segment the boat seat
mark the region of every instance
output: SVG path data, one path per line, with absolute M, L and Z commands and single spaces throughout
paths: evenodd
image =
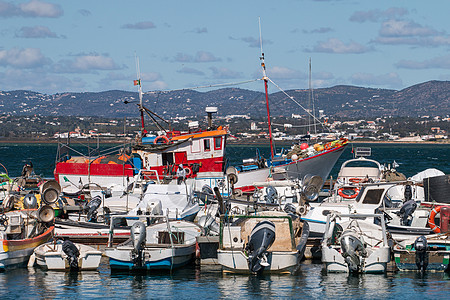
M 290 230 L 289 223 L 287 219 L 270 219 L 275 225 L 275 241 L 269 249 L 269 251 L 297 251 L 292 247 L 292 243 Z M 256 218 L 254 219 L 248 219 L 242 227 L 241 230 L 241 237 L 244 242 L 244 246 L 248 243 L 248 239 L 253 229 L 260 221 L 264 220 L 268 220 L 267 218 L 263 219 Z
M 377 179 L 381 177 L 381 172 L 379 169 L 375 168 L 355 167 L 347 167 L 349 168 L 345 168 L 339 173 L 338 177 L 341 178 L 364 178 L 368 176 L 368 177 L 373 179 Z

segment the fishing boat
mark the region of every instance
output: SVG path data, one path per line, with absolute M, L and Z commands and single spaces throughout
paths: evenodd
M 267 113 L 270 148 L 271 152 L 270 158 L 266 160 L 257 152 L 256 158 L 244 160 L 242 165 L 235 166 L 239 177 L 235 187 L 243 192 L 253 191 L 255 189 L 253 182 L 259 182 L 267 180 L 268 178 L 281 179 L 294 179 L 301 180 L 308 175 L 321 177 L 324 182 L 327 179 L 333 167 L 343 152 L 348 143 L 348 139 L 342 138 L 322 144 L 309 145 L 306 143 L 292 146 L 290 151 L 277 153 L 274 147 L 273 141 L 268 90 L 268 82 L 271 81 L 266 73 L 266 67 L 261 43 L 261 64 L 263 75 Z M 310 110 L 306 109 L 284 91 L 281 91 L 298 105 L 314 120 L 314 125 L 317 122 L 321 123 Z
M 323 201 L 330 201 L 337 202 L 356 198 L 360 190 L 360 185 L 363 183 L 372 182 L 381 182 L 384 177 L 384 168 L 378 161 L 366 158 L 371 156 L 371 148 L 367 147 L 358 147 L 353 151 L 354 155 L 354 158 L 346 161 L 342 164 L 333 188 L 330 192 L 331 196 Z M 400 179 L 405 180 L 405 175 Z
M 326 201 L 319 203 L 309 203 L 308 209 L 304 215 L 302 215 L 302 219 L 309 222 L 311 229 L 311 236 L 322 237 L 325 232 L 326 222 L 326 216 L 331 212 L 336 212 L 342 214 L 358 213 L 359 214 L 371 214 L 382 213 L 385 221 L 387 230 L 391 233 L 394 239 L 401 240 L 406 239 L 412 236 L 426 235 L 432 233 L 431 229 L 427 224 L 431 209 L 427 207 L 419 206 L 423 199 L 418 199 L 414 197 L 422 193 L 411 192 L 412 188 L 417 189 L 422 188 L 407 181 L 393 182 L 366 183 L 362 184 L 358 196 L 354 199 L 338 202 Z M 392 199 L 389 195 L 390 189 L 403 189 L 405 192 L 401 199 Z M 372 222 L 379 225 L 381 220 L 372 218 Z M 344 216 L 337 222 L 348 221 Z
M 109 259 L 110 267 L 112 271 L 141 271 L 172 270 L 183 266 L 191 262 L 195 256 L 196 246 L 196 239 L 201 233 L 201 228 L 197 225 L 193 223 L 185 221 L 171 221 L 165 216 L 128 216 L 113 216 L 112 219 L 117 218 L 131 218 L 135 220 L 134 224 L 131 227 L 129 240 L 117 246 L 113 246 L 113 238 L 114 226 L 111 224 L 109 246 L 105 250 L 106 255 Z
M 386 272 L 387 264 L 390 260 L 390 248 L 388 244 L 386 227 L 382 215 L 368 214 L 337 214 L 331 213 L 327 215 L 326 230 L 322 242 L 322 261 L 327 272 L 369 273 L 382 273 Z M 372 220 L 377 217 L 381 219 L 381 228 L 375 225 Z M 344 221 L 337 224 L 336 222 L 338 218 L 348 218 L 348 221 Z
M 450 256 L 450 242 L 449 233 L 443 234 L 436 234 L 425 236 L 421 236 L 414 240 L 415 239 L 406 240 L 395 245 L 393 249 L 395 264 L 400 271 L 441 272 L 449 270 Z
M 33 254 L 35 259 L 35 264 L 42 268 L 54 271 L 81 271 L 96 270 L 99 266 L 102 255 L 102 252 L 97 250 L 92 247 L 83 244 L 73 243 L 68 239 L 63 242 L 60 240 L 46 243 L 39 246 L 35 249 Z
M 231 217 L 237 221 L 230 223 L 226 223 L 224 218 L 221 219 L 219 248 L 217 252 L 218 263 L 222 266 L 224 272 L 257 274 L 255 273 L 269 273 L 273 272 L 284 273 L 294 273 L 298 270 L 300 261 L 303 256 L 308 235 L 308 228 L 307 223 L 302 224 L 299 220 L 283 212 L 271 211 L 264 211 L 249 215 L 234 215 Z
M 54 213 L 52 208 L 48 206 L 44 206 L 39 209 L 26 209 L 22 210 L 5 212 L 0 215 L 0 241 L 3 246 L 0 250 L 0 270 L 26 265 L 35 248 L 40 245 L 52 239 L 54 227 L 51 223 L 54 217 Z
M 63 191 L 73 193 L 77 193 L 84 185 L 94 184 L 121 193 L 140 176 L 150 180 L 160 179 L 167 182 L 177 178 L 176 171 L 181 164 L 185 172 L 185 178 L 194 178 L 199 175 L 208 176 L 222 176 L 225 164 L 224 154 L 228 131 L 227 127 L 213 125 L 212 115 L 217 112 L 217 107 L 207 107 L 206 112 L 208 116 L 208 125 L 206 129 L 201 128 L 198 121 L 190 122 L 188 131 L 173 130 L 170 122 L 160 116 L 143 105 L 143 94 L 140 78 L 138 82 L 139 94 L 139 101 L 138 108 L 140 113 L 141 123 L 140 131 L 132 143 L 127 143 L 100 151 L 100 147 L 94 148 L 88 147 L 87 152 L 83 154 L 80 150 L 71 146 L 70 140 L 66 143 L 59 143 L 54 174 L 55 179 L 60 183 Z M 144 114 L 147 114 L 159 130 L 159 135 L 151 135 L 146 129 L 144 121 Z

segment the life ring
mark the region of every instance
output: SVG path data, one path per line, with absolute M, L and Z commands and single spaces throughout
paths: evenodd
M 160 135 L 162 136 L 157 136 L 154 140 L 154 144 L 167 144 L 169 143 L 169 139 L 164 135 Z M 162 140 L 161 142 L 159 141 Z
M 192 174 L 192 172 L 191 168 L 187 166 L 188 167 L 184 167 L 185 173 L 187 178 L 188 177 Z
M 343 198 L 348 199 L 352 199 L 356 198 L 359 193 L 360 190 L 359 189 L 355 187 L 349 188 L 348 187 L 346 188 L 343 187 L 343 188 L 338 189 L 338 194 Z M 350 194 L 343 191 L 352 191 L 352 193 Z
M 431 210 L 430 215 L 428 219 L 428 225 L 431 229 L 432 231 L 436 233 L 440 233 L 441 232 L 440 227 L 435 224 L 435 219 L 436 215 L 440 212 L 441 208 L 441 206 L 437 206 L 439 207 L 434 207 L 432 211 Z
M 359 178 L 351 178 L 350 177 L 349 182 L 355 183 L 359 183 L 362 182 L 363 179 Z

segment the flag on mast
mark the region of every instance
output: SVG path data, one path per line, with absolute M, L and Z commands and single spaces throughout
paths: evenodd
M 136 80 L 134 80 L 134 85 L 137 86 L 135 85 L 140 85 L 140 79 Z

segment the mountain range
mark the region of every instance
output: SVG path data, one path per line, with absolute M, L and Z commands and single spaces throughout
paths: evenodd
M 312 95 L 308 89 L 297 89 L 284 91 L 269 92 L 271 116 L 290 116 L 294 114 L 304 115 L 304 111 L 299 105 L 305 108 L 313 108 L 317 112 L 322 109 L 326 115 L 353 118 L 358 118 L 392 116 L 418 117 L 423 116 L 439 116 L 444 117 L 450 115 L 450 81 L 428 81 L 400 90 L 381 89 L 342 85 L 326 88 L 314 89 Z M 101 92 L 85 92 L 79 93 L 71 92 L 49 95 L 31 91 L 17 90 L 15 91 L 0 91 L 0 114 L 19 115 L 72 116 L 96 116 L 116 118 L 123 117 L 138 117 L 138 93 L 125 91 L 113 90 Z M 205 92 L 190 90 L 183 90 L 164 92 L 148 92 L 144 94 L 143 103 L 145 107 L 164 117 L 182 117 L 203 116 L 206 106 L 216 106 L 220 115 L 249 115 L 253 117 L 261 117 L 266 116 L 265 96 L 263 92 L 234 88 L 224 88 Z

